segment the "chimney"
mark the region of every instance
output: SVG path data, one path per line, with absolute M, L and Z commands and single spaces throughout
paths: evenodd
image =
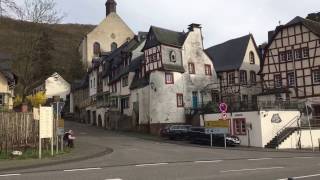
M 195 27 L 196 28 L 200 28 L 201 30 L 201 27 L 202 29 L 201 24 L 197 24 L 193 23 L 189 25 L 188 29 L 189 31 L 193 31 Z

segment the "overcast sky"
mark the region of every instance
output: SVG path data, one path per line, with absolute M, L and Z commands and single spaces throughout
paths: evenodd
M 118 13 L 127 24 L 131 27 L 134 32 L 143 31 L 148 31 L 150 25 L 153 25 L 179 31 L 186 30 L 189 23 L 197 23 L 202 24 L 203 28 L 204 43 L 206 47 L 221 43 L 230 39 L 242 36 L 252 32 L 258 44 L 267 40 L 267 31 L 274 29 L 278 24 L 280 20 L 283 25 L 296 16 L 306 17 L 308 13 L 320 11 L 320 0 L 115 0 L 118 4 L 117 9 Z M 105 17 L 105 5 L 106 0 L 56 0 L 58 5 L 58 9 L 67 13 L 67 17 L 64 19 L 64 23 L 99 24 L 101 20 Z M 22 0 L 16 0 L 21 2 Z

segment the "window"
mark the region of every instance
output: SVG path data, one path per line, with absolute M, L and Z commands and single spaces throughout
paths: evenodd
M 4 105 L 4 94 L 0 94 L 0 105 Z
M 295 76 L 294 72 L 291 72 L 287 74 L 288 86 L 291 87 L 295 86 Z
M 246 107 L 248 107 L 248 95 L 242 95 L 242 105 Z
M 257 95 L 252 95 L 251 100 L 252 105 L 256 106 L 257 105 L 257 101 L 258 101 Z
M 235 73 L 233 72 L 229 72 L 228 75 L 228 84 L 230 85 L 235 84 Z
M 293 54 L 291 50 L 287 51 L 287 59 L 288 61 L 292 61 L 293 59 Z
M 249 54 L 250 64 L 255 64 L 255 57 L 253 52 L 251 50 Z
M 165 73 L 165 83 L 168 84 L 174 84 L 174 80 L 173 73 Z
M 122 81 L 122 85 L 123 87 L 127 87 L 128 85 L 128 76 L 124 76 L 126 77 L 123 77 Z
M 240 83 L 243 84 L 247 84 L 247 72 L 245 71 L 240 71 Z
M 101 52 L 100 43 L 96 42 L 95 42 L 93 46 L 93 51 L 95 56 L 99 56 Z
M 218 91 L 213 91 L 212 94 L 212 101 L 216 103 L 220 103 L 220 96 Z
M 256 84 L 256 75 L 255 71 L 250 71 L 250 80 L 251 84 Z
M 92 78 L 90 81 L 90 88 L 92 88 L 93 87 Z
M 93 84 L 94 89 L 96 86 L 96 81 L 94 77 Z
M 212 65 L 206 64 L 205 67 L 205 75 L 207 75 L 211 76 L 212 75 L 211 66 Z
M 122 100 L 123 105 L 122 103 L 122 105 L 124 109 L 128 109 L 129 107 L 129 98 L 128 97 L 123 99 Z
M 170 54 L 170 61 L 172 62 L 176 62 L 176 55 L 175 51 L 171 51 Z
M 189 74 L 195 74 L 195 68 L 194 63 L 189 63 L 188 66 Z
M 302 49 L 303 53 L 303 58 L 308 58 L 309 56 L 309 49 L 308 48 L 304 48 Z
M 301 49 L 298 49 L 294 51 L 295 53 L 295 59 L 301 59 L 302 58 L 302 54 Z
M 112 93 L 116 93 L 117 91 L 117 84 L 115 83 L 116 84 L 112 84 L 111 87 L 111 91 Z
M 313 83 L 320 83 L 320 70 L 314 70 L 313 73 Z
M 235 119 L 233 120 L 234 124 L 234 131 L 235 135 L 246 135 L 246 120 L 244 119 Z
M 286 53 L 284 52 L 279 52 L 279 56 L 280 62 L 286 62 L 287 58 Z
M 111 51 L 113 51 L 117 49 L 117 43 L 113 42 L 111 45 Z
M 183 94 L 177 94 L 177 107 L 184 107 L 183 96 Z
M 281 75 L 275 75 L 274 78 L 275 84 L 275 88 L 281 88 L 282 86 L 282 79 Z

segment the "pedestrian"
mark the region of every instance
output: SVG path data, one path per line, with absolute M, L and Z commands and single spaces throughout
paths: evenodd
M 73 132 L 74 131 L 70 130 L 69 131 L 65 133 L 63 138 L 64 140 L 65 145 L 70 148 L 73 148 L 74 146 L 74 140 L 76 139 L 74 135 L 73 136 Z

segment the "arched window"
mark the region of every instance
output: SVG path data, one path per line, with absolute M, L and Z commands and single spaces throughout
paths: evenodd
M 250 64 L 255 64 L 255 57 L 253 52 L 251 50 L 249 54 Z
M 95 42 L 93 46 L 93 51 L 95 56 L 99 56 L 101 52 L 100 45 L 100 43 L 96 42 Z
M 113 42 L 111 45 L 111 51 L 115 51 L 113 50 L 117 49 L 117 43 Z

